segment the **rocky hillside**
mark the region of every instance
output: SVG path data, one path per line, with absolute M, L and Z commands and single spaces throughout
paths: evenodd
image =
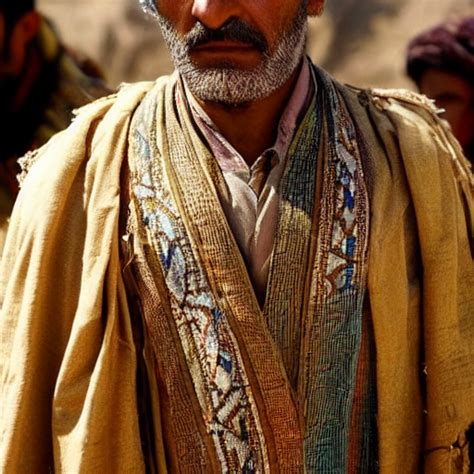
M 326 10 L 322 18 L 311 20 L 308 50 L 313 59 L 326 68 L 342 81 L 363 86 L 375 85 L 388 87 L 411 86 L 404 76 L 404 54 L 407 43 L 412 36 L 443 19 L 460 15 L 474 14 L 474 0 L 327 0 Z M 86 53 L 101 64 L 113 84 L 154 78 L 171 70 L 172 66 L 155 22 L 145 17 L 138 7 L 138 0 L 39 0 L 39 8 L 55 22 L 65 41 L 71 46 Z

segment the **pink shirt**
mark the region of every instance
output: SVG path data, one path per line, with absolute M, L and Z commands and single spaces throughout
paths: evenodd
M 273 246 L 277 227 L 280 198 L 278 193 L 280 182 L 287 162 L 287 153 L 301 119 L 313 94 L 310 69 L 307 60 L 304 60 L 296 86 L 280 120 L 275 145 L 264 151 L 250 168 L 243 158 L 218 130 L 216 126 L 186 88 L 187 99 L 193 118 L 207 141 L 210 149 L 222 170 L 229 192 L 227 197 L 219 196 L 223 209 L 247 267 L 258 300 L 262 306 L 265 297 Z

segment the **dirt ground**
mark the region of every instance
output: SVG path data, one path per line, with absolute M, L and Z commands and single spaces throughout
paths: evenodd
M 445 19 L 463 15 L 474 15 L 474 0 L 327 0 L 326 11 L 321 18 L 311 20 L 308 52 L 312 58 L 342 81 L 360 86 L 411 87 L 404 75 L 404 58 L 407 41 L 417 33 Z M 89 55 L 101 65 L 113 85 L 125 82 L 153 79 L 172 70 L 172 65 L 155 22 L 144 15 L 138 6 L 138 0 L 38 0 L 38 8 L 55 22 L 64 40 L 68 45 Z

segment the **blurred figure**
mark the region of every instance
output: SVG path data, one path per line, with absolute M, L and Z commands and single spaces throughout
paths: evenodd
M 40 146 L 59 131 L 67 127 L 71 120 L 72 110 L 109 92 L 98 70 L 91 65 L 90 61 L 74 56 L 61 45 L 56 34 L 48 23 L 35 9 L 35 0 L 0 0 L 0 118 L 2 126 L 2 139 L 0 149 L 0 251 L 3 246 L 3 241 L 8 219 L 18 190 L 16 176 L 19 171 L 16 159 L 29 150 Z
M 407 67 L 408 74 L 414 81 L 422 93 L 434 99 L 438 107 L 446 110 L 444 117 L 450 124 L 454 134 L 463 148 L 465 155 L 474 163 L 474 16 L 459 21 L 442 24 L 421 34 L 412 40 L 408 48 Z

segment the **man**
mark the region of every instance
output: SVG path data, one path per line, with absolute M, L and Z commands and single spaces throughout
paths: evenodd
M 155 82 L 126 86 L 115 96 L 84 107 L 71 126 L 33 156 L 13 215 L 2 266 L 11 276 L 2 280 L 1 350 L 2 372 L 0 463 L 5 472 L 317 472 L 468 472 L 469 428 L 474 419 L 474 298 L 472 178 L 465 159 L 428 101 L 406 92 L 360 91 L 340 85 L 304 57 L 307 16 L 320 14 L 324 0 L 182 0 L 159 0 L 145 5 L 158 18 L 178 71 Z
M 436 101 L 437 106 L 445 110 L 443 117 L 450 123 L 453 133 L 459 141 L 466 155 L 472 163 L 474 159 L 474 17 L 470 17 L 455 21 L 449 22 L 437 26 L 421 34 L 412 40 L 408 48 L 407 71 L 422 93 L 432 98 Z
M 0 0 L 0 82 L 2 137 L 0 152 L 0 254 L 9 218 L 18 190 L 16 176 L 19 171 L 16 160 L 30 149 L 40 147 L 54 134 L 68 126 L 71 120 L 73 110 L 109 92 L 100 76 L 86 75 L 91 70 L 83 71 L 71 55 L 66 53 L 52 29 L 35 9 L 34 0 Z

